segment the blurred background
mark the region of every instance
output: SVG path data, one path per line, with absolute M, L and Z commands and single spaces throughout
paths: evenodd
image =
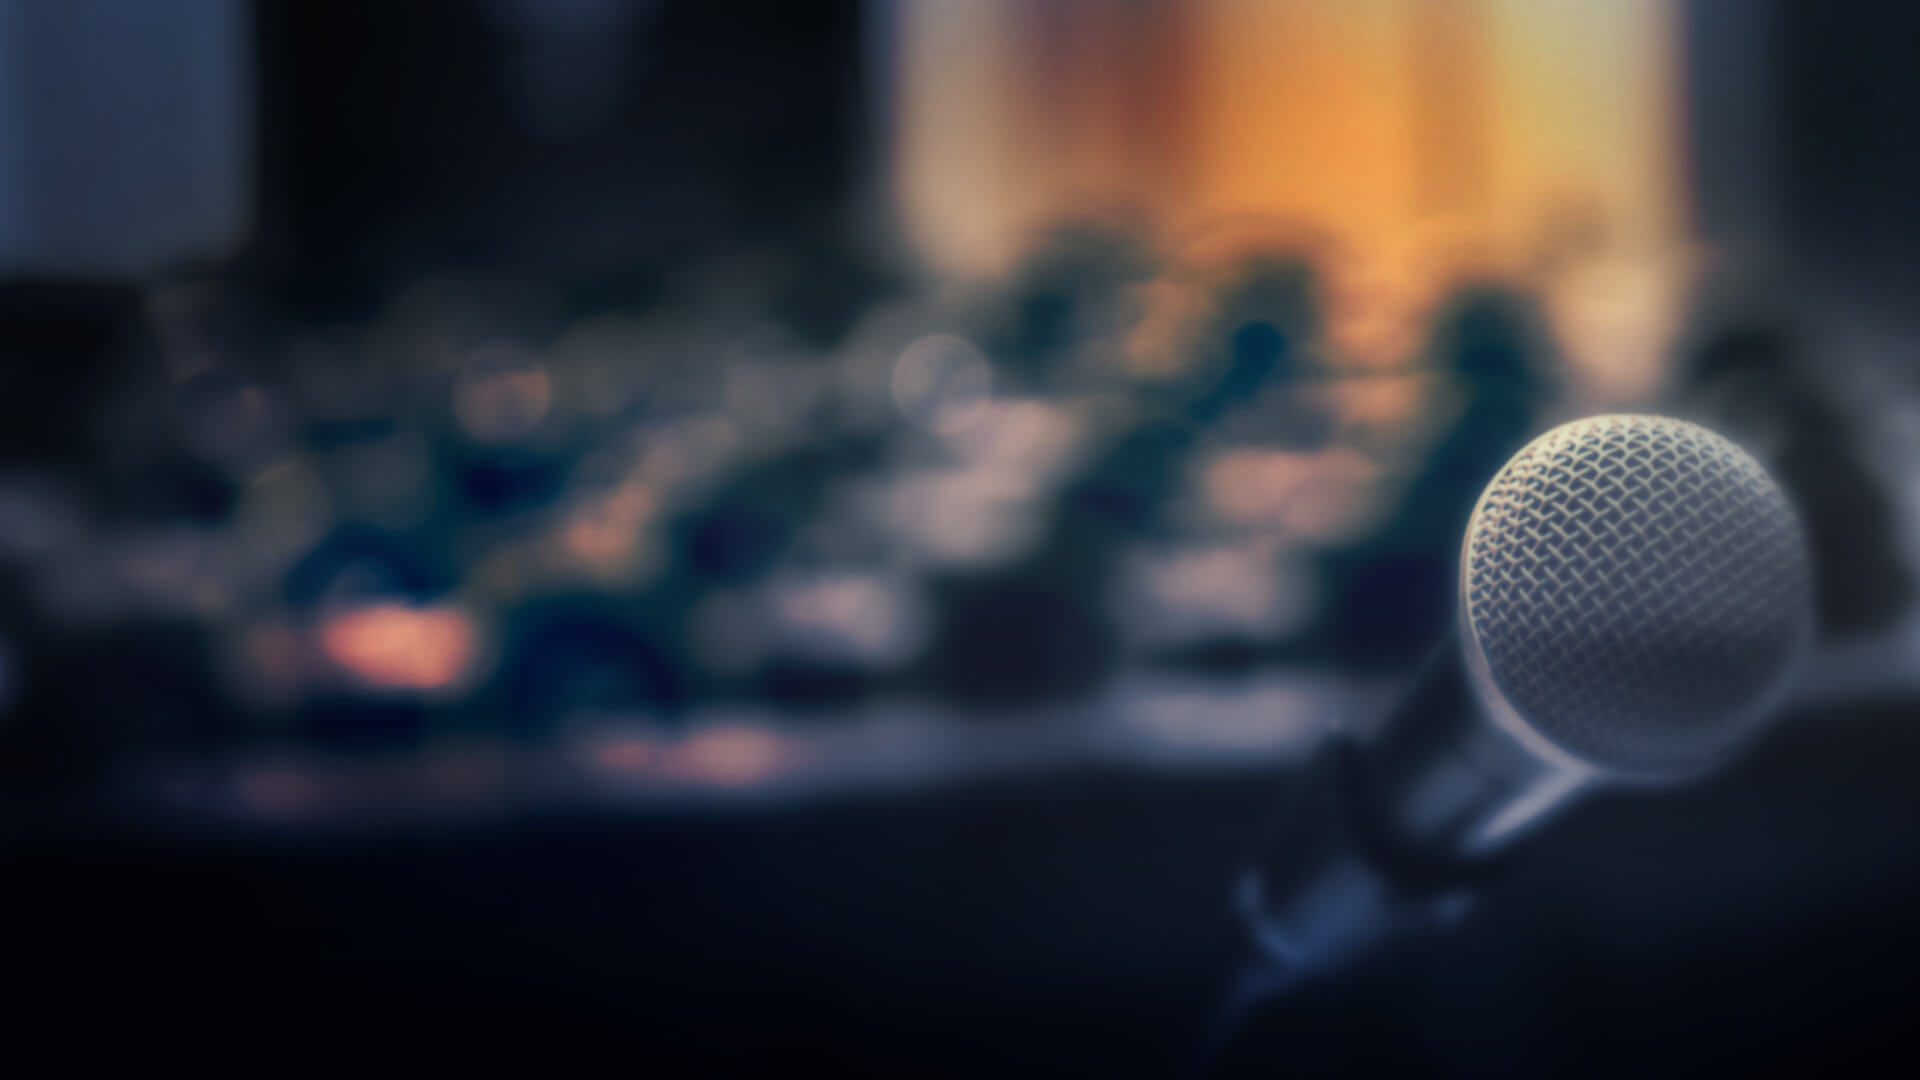
M 1920 9 L 1887 0 L 407 0 L 0 0 L 0 885 L 17 1027 L 263 1064 L 251 1051 L 550 1062 L 592 1050 L 664 1076 L 800 1066 L 853 1075 L 1170 1074 L 1192 1045 L 1235 941 L 1227 898 L 1302 763 L 1330 730 L 1364 732 L 1451 624 L 1460 532 L 1484 482 L 1535 433 L 1595 411 L 1654 411 L 1704 422 L 1760 456 L 1797 501 L 1818 565 L 1820 640 L 1784 722 L 1751 755 L 1699 788 L 1583 806 L 1453 936 L 1418 944 L 1254 1018 L 1234 1057 L 1248 1072 L 1653 1075 L 1781 1063 L 1829 1072 L 1893 1044 L 1919 1001 L 1920 537 Z

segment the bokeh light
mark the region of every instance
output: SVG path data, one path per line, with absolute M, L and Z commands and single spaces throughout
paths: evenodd
M 507 345 L 494 345 L 479 349 L 463 366 L 453 384 L 453 407 L 465 431 L 477 441 L 488 443 L 511 443 L 525 438 L 539 426 L 549 410 L 551 391 L 548 376 L 531 355 Z
M 1809 453 L 1803 424 L 1768 402 L 1769 372 L 1668 373 L 1684 324 L 1699 263 L 1682 242 L 1662 16 L 1642 0 L 1592 10 L 1495 0 L 1434 10 L 1414 0 L 1262 10 L 1230 3 L 1029 6 L 908 1 L 887 6 L 870 89 L 878 138 L 863 157 L 858 219 L 639 255 L 611 217 L 542 254 L 535 219 L 565 200 L 531 180 L 501 228 L 521 238 L 489 259 L 428 243 L 440 220 L 427 213 L 286 296 L 250 267 L 169 272 L 134 289 L 136 310 L 58 454 L 9 462 L 0 476 L 0 566 L 16 580 L 7 632 L 21 663 L 110 672 L 134 654 L 117 636 L 209 653 L 205 678 L 181 662 L 170 686 L 207 713 L 195 746 L 285 745 L 448 762 L 430 790 L 473 799 L 577 740 L 587 769 L 684 790 L 779 784 L 843 751 L 919 777 L 934 758 L 1037 760 L 1052 730 L 1133 731 L 1143 758 L 1187 740 L 1219 756 L 1313 738 L 1321 707 L 1344 691 L 1295 669 L 1331 665 L 1360 682 L 1403 670 L 1445 628 L 1456 515 L 1518 440 L 1569 413 L 1684 399 L 1775 457 Z M 628 118 L 602 112 L 538 135 L 562 172 L 600 160 Z M 494 28 L 639 26 L 644 5 L 592 2 L 548 25 L 521 3 Z M 335 773 L 298 758 L 300 781 L 260 780 L 259 806 L 316 806 Z M 508 95 L 570 94 L 550 57 L 497 73 Z M 1194 670 L 1246 679 L 1228 690 L 1168 689 Z M 1920 495 L 1903 489 L 1887 520 L 1920 522 Z M 671 200 L 654 188 L 620 189 L 623 208 Z M 466 161 L 454 170 L 479 199 L 485 180 Z M 402 779 L 355 779 L 368 799 Z
M 452 688 L 470 673 L 477 654 L 478 631 L 470 615 L 452 607 L 411 607 L 399 604 L 379 604 L 348 609 L 324 616 L 319 639 L 327 657 L 366 687 L 378 689 L 432 691 Z
M 947 333 L 922 338 L 904 350 L 895 366 L 892 381 L 893 398 L 909 421 L 940 434 L 953 435 L 962 431 L 982 417 L 992 391 L 992 370 L 981 350 L 965 340 Z

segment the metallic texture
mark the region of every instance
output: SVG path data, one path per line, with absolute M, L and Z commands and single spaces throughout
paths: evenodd
M 1492 719 L 1522 743 L 1565 768 L 1626 780 L 1654 781 L 1689 776 L 1722 761 L 1764 721 L 1804 647 L 1812 618 L 1808 556 L 1793 508 L 1753 457 L 1711 431 L 1681 421 L 1651 416 L 1611 415 L 1582 419 L 1551 430 L 1522 449 L 1489 484 L 1473 514 L 1462 553 L 1462 626 L 1469 672 Z

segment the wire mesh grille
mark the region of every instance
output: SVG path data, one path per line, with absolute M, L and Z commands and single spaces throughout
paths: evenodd
M 1808 562 L 1795 514 L 1780 490 L 1755 460 L 1722 437 L 1692 424 L 1666 418 L 1619 415 L 1585 419 L 1555 428 L 1521 450 L 1490 484 L 1468 530 L 1464 572 L 1466 618 L 1498 688 L 1520 716 L 1554 744 L 1604 770 L 1649 776 L 1690 772 L 1714 764 L 1752 730 L 1801 649 L 1810 621 Z

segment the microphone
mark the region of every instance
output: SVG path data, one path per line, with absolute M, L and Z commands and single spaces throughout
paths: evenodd
M 1464 911 L 1476 887 L 1508 861 L 1521 841 L 1590 791 L 1683 784 L 1725 763 L 1760 730 L 1779 705 L 1812 634 L 1812 585 L 1807 550 L 1796 514 L 1776 483 L 1753 458 L 1723 437 L 1691 423 L 1653 416 L 1607 414 L 1558 426 L 1521 449 L 1488 484 L 1472 513 L 1461 549 L 1458 623 L 1389 718 L 1363 743 L 1336 735 L 1314 763 L 1268 857 L 1244 880 L 1239 902 L 1265 958 L 1254 984 L 1266 992 L 1343 963 L 1358 950 L 1406 928 L 1443 921 Z

